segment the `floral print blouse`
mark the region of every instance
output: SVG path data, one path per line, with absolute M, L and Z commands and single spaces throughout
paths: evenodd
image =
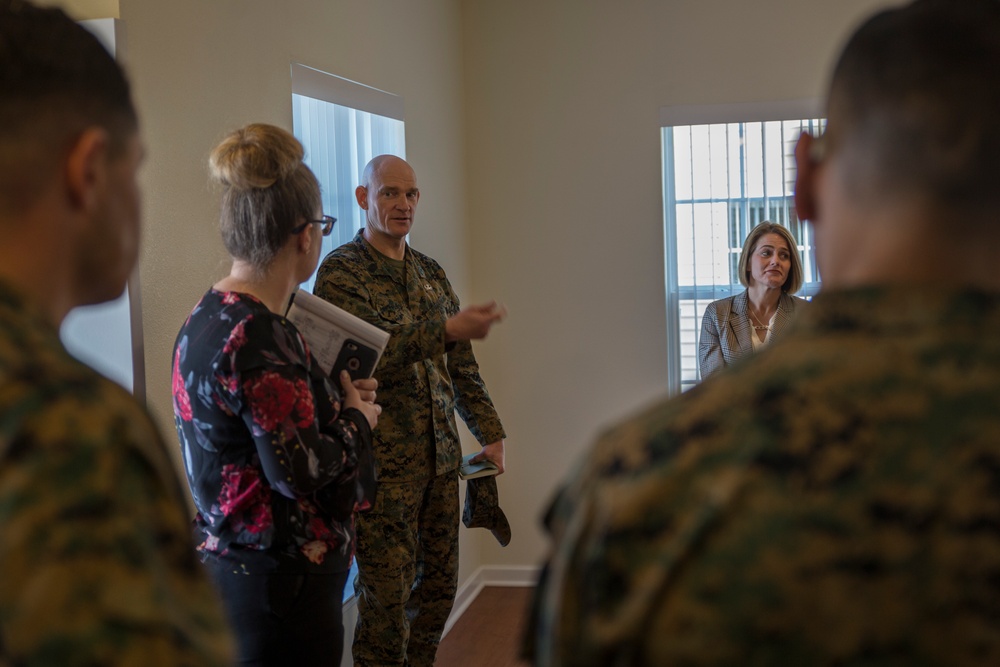
M 172 379 L 175 422 L 189 484 L 197 510 L 195 525 L 201 553 L 227 562 L 240 572 L 334 572 L 349 569 L 354 553 L 354 511 L 368 509 L 374 501 L 375 476 L 369 423 L 357 409 L 341 410 L 340 390 L 320 369 L 295 326 L 249 294 L 212 290 L 206 293 L 185 322 L 175 344 Z

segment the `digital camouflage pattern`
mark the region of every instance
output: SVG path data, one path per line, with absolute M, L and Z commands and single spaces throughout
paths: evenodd
M 442 268 L 432 259 L 407 246 L 405 262 L 393 262 L 367 245 L 360 230 L 354 240 L 328 254 L 318 273 L 314 293 L 392 334 L 374 375 L 378 380 L 378 403 L 384 407 L 372 436 L 380 481 L 374 510 L 358 517 L 357 540 L 359 618 L 353 652 L 355 665 L 431 665 L 454 598 L 457 582 L 459 508 L 456 471 L 463 456 L 455 419 L 456 409 L 480 444 L 490 444 L 506 437 L 483 381 L 469 341 L 445 344 L 445 320 L 459 311 L 459 303 Z
M 555 544 L 535 599 L 535 622 L 527 642 L 540 665 L 1000 665 L 1000 335 L 1000 294 L 898 287 L 820 294 L 781 342 L 677 398 L 657 404 L 606 433 L 557 498 L 547 518 Z
M 213 591 L 195 556 L 183 496 L 162 440 L 146 413 L 125 391 L 69 356 L 54 327 L 26 307 L 9 289 L 0 284 L 0 665 L 137 665 L 228 665 L 232 654 L 230 636 Z
M 458 474 L 443 474 L 426 483 L 380 484 L 375 506 L 371 513 L 358 515 L 357 534 L 360 575 L 356 588 L 358 612 L 353 659 L 356 666 L 407 665 L 411 667 L 432 667 L 443 630 L 452 609 L 458 582 Z M 420 525 L 420 546 L 411 526 Z M 421 558 L 415 558 L 419 548 L 422 552 Z
M 480 444 L 490 444 L 506 437 L 481 376 L 469 341 L 445 345 L 445 320 L 459 311 L 459 302 L 438 262 L 406 246 L 406 282 L 400 281 L 389 260 L 367 245 L 360 230 L 354 240 L 334 250 L 325 258 L 318 272 L 313 293 L 392 334 L 374 375 L 378 380 L 378 402 L 384 407 L 373 437 L 380 480 L 399 482 L 422 480 L 458 469 L 463 454 L 455 419 L 456 410 Z

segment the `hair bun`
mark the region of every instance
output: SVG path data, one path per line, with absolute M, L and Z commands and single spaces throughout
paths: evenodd
M 302 164 L 304 150 L 300 142 L 291 134 L 285 130 L 273 125 L 254 123 L 233 132 L 214 148 L 210 156 L 209 164 L 212 177 L 227 187 L 243 190 L 268 188 L 292 174 Z

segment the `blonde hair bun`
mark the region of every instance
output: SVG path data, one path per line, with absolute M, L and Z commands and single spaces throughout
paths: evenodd
M 212 177 L 224 186 L 238 190 L 265 189 L 290 176 L 302 165 L 304 150 L 300 142 L 286 130 L 269 124 L 254 123 L 234 131 L 215 147 L 210 156 L 209 164 Z

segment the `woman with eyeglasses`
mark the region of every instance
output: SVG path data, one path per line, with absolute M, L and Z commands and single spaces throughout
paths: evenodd
M 344 586 L 354 553 L 354 511 L 367 509 L 374 501 L 374 474 L 371 435 L 381 409 L 375 402 L 376 381 L 326 377 L 294 325 L 283 317 L 291 295 L 317 269 L 322 237 L 330 233 L 335 219 L 321 214 L 320 185 L 303 160 L 303 147 L 291 134 L 275 126 L 253 123 L 227 136 L 210 154 L 211 175 L 222 186 L 221 227 L 223 241 L 232 258 L 231 272 L 211 287 L 195 307 L 178 334 L 173 357 L 173 397 L 175 420 L 187 475 L 197 511 L 195 525 L 202 557 L 215 581 L 237 637 L 240 665 L 339 665 L 343 646 L 342 603 Z

